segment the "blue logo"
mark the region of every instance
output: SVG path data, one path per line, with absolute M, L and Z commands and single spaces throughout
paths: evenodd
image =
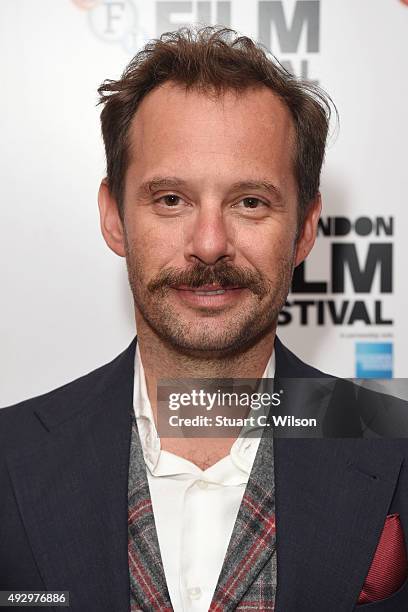
M 392 378 L 393 374 L 393 347 L 392 343 L 356 343 L 356 378 Z

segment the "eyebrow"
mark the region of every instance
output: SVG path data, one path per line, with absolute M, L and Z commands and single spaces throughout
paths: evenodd
M 234 183 L 231 187 L 231 191 L 256 191 L 263 190 L 268 192 L 272 196 L 279 200 L 282 200 L 282 194 L 279 188 L 271 182 L 263 180 L 251 180 L 249 181 L 241 181 Z
M 164 176 L 166 177 L 156 176 L 141 184 L 138 190 L 139 194 L 144 195 L 149 195 L 156 190 L 183 187 L 188 186 L 188 182 L 178 177 L 172 176 Z M 282 194 L 279 188 L 271 182 L 264 180 L 247 180 L 235 182 L 230 186 L 230 191 L 267 191 L 272 196 L 280 202 L 282 199 Z
M 153 192 L 160 189 L 173 188 L 181 187 L 185 186 L 188 182 L 176 177 L 161 177 L 157 176 L 141 184 L 138 191 L 141 195 L 149 195 Z

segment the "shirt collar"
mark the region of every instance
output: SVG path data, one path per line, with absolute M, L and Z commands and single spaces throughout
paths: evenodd
M 153 475 L 158 467 L 161 451 L 160 437 L 157 432 L 152 409 L 147 390 L 145 374 L 138 343 L 136 343 L 134 370 L 134 387 L 133 402 L 136 420 L 143 453 L 146 465 Z M 231 448 L 230 455 L 232 462 L 242 471 L 249 476 L 256 453 L 260 442 L 261 432 L 257 436 L 252 427 L 244 427 L 235 441 Z M 273 350 L 261 378 L 273 379 L 275 374 L 275 354 Z M 252 408 L 250 415 L 255 414 Z

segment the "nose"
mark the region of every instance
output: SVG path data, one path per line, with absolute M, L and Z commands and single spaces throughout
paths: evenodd
M 202 262 L 208 265 L 213 265 L 222 259 L 232 259 L 234 255 L 233 241 L 231 224 L 228 224 L 221 208 L 214 206 L 203 206 L 197 212 L 193 221 L 187 230 L 185 253 L 185 257 L 189 262 L 193 262 L 198 259 Z

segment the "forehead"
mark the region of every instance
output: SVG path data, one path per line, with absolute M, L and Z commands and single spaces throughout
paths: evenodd
M 197 157 L 202 160 L 214 156 L 220 163 L 227 162 L 245 168 L 249 162 L 253 165 L 267 165 L 283 172 L 292 167 L 295 138 L 295 130 L 293 120 L 289 110 L 282 100 L 268 88 L 264 86 L 249 88 L 239 92 L 228 90 L 220 94 L 206 93 L 196 89 L 187 90 L 184 86 L 168 82 L 149 93 L 142 101 L 131 123 L 129 135 L 130 163 L 143 164 L 164 162 L 178 159 L 179 163 L 191 165 Z

